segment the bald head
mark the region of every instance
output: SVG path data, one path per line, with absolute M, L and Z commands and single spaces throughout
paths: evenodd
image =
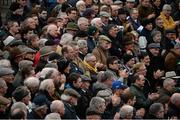
M 59 113 L 61 117 L 62 116 L 64 115 L 64 109 L 65 111 L 64 104 L 62 101 L 58 100 L 54 100 L 51 105 L 50 107 L 51 111 L 51 112 L 55 113 Z
M 51 24 L 49 25 L 48 25 L 47 29 L 47 33 L 53 37 L 57 37 L 58 35 L 58 28 L 55 24 Z

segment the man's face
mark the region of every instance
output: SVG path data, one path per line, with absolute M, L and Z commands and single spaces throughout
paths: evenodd
M 77 18 L 77 11 L 71 11 L 68 15 L 69 19 L 76 20 Z
M 150 3 L 150 0 L 142 0 L 141 4 L 143 5 L 141 6 L 148 7 L 149 7 Z
M 126 64 L 128 67 L 132 68 L 135 63 L 135 58 L 133 58 L 129 60 Z
M 161 2 L 161 0 L 155 0 L 154 3 L 155 6 L 160 6 Z
M 137 10 L 133 10 L 131 14 L 131 16 L 133 19 L 137 19 L 139 16 L 139 12 Z
M 150 57 L 149 56 L 145 56 L 143 60 L 141 61 L 147 66 L 149 66 L 150 62 Z
M 117 70 L 119 70 L 120 66 L 119 62 L 120 61 L 116 60 L 111 64 L 109 65 L 110 69 Z
M 28 18 L 27 23 L 28 24 L 27 27 L 28 25 L 30 29 L 35 29 L 36 27 L 36 23 L 34 19 L 32 18 Z
M 79 29 L 85 32 L 87 32 L 89 25 L 88 21 L 85 21 L 79 25 Z
M 52 27 L 49 32 L 50 35 L 55 38 L 58 37 L 58 33 L 59 34 L 57 26 L 52 26 Z
M 130 9 L 134 8 L 135 4 L 134 2 L 126 2 L 126 7 Z
M 77 104 L 78 98 L 77 98 L 73 96 L 71 96 L 71 105 L 77 106 Z
M 18 0 L 18 3 L 22 5 L 23 7 L 27 5 L 27 0 Z
M 82 82 L 81 78 L 78 78 L 77 81 L 73 82 L 74 87 L 76 88 L 80 88 L 82 84 Z
M 90 66 L 95 67 L 97 61 L 95 56 L 92 56 L 89 61 L 87 61 Z
M 47 11 L 45 11 L 43 10 L 40 14 L 39 16 L 45 20 L 47 19 Z
M 118 16 L 119 18 L 122 22 L 126 21 L 126 19 L 127 15 L 125 14 L 119 14 Z
M 101 20 L 104 25 L 108 25 L 109 21 L 109 17 L 101 17 Z
M 167 33 L 166 37 L 170 40 L 175 40 L 176 38 L 176 34 L 174 33 Z
M 163 12 L 166 17 L 170 17 L 171 13 L 171 10 L 169 9 L 165 9 L 167 10 L 163 10 Z
M 84 54 L 85 55 L 86 55 L 88 51 L 88 47 L 86 46 L 85 46 L 79 50 Z
M 139 87 L 144 87 L 145 79 L 146 78 L 142 75 L 139 75 L 139 78 L 138 83 Z
M 161 28 L 163 28 L 163 20 L 161 19 L 156 21 L 156 25 Z
M 34 19 L 36 25 L 40 25 L 39 24 L 38 16 L 33 16 L 35 17 L 31 17 Z
M 165 108 L 161 107 L 156 116 L 158 118 L 163 119 L 164 117 L 164 109 Z
M 158 56 L 160 51 L 159 48 L 153 48 L 149 49 L 149 50 L 153 56 Z
M 145 65 L 142 65 L 138 70 L 138 74 L 145 76 L 146 76 L 147 70 Z
M 31 41 L 32 46 L 36 48 L 38 48 L 40 44 L 40 42 L 39 37 L 37 37 Z
M 74 60 L 75 56 L 75 53 L 72 47 L 68 47 L 67 59 L 70 60 Z
M 13 74 L 10 74 L 6 75 L 2 76 L 2 77 L 6 82 L 7 83 L 13 83 L 14 79 L 14 75 Z
M 109 35 L 110 35 L 114 38 L 118 37 L 117 36 L 118 31 L 119 31 L 117 27 L 112 27 L 109 31 Z
M 152 23 L 150 23 L 144 27 L 146 28 L 146 29 L 150 31 L 153 29 Z
M 156 43 L 160 43 L 161 41 L 161 33 L 156 34 L 153 38 L 153 41 Z

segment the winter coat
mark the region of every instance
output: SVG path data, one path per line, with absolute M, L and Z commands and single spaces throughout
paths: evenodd
M 73 106 L 66 102 L 64 102 L 65 112 L 63 116 L 62 115 L 62 119 L 79 119 L 79 118 L 76 114 L 76 112 L 74 106 Z

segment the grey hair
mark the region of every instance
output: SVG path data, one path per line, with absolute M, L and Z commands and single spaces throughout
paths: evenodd
M 88 19 L 84 17 L 80 17 L 77 22 L 77 25 L 80 26 L 80 24 L 85 23 L 83 22 L 88 22 Z
M 173 82 L 174 80 L 170 78 L 166 78 L 163 83 L 163 87 L 165 88 Z
M 96 24 L 98 20 L 99 21 L 102 19 L 100 18 L 93 18 L 91 21 L 91 26 L 95 26 L 96 28 Z
M 167 4 L 165 4 L 162 9 L 163 10 L 167 10 L 172 9 L 171 5 Z
M 1 59 L 0 62 L 0 67 L 9 67 L 7 68 L 11 67 L 11 64 L 9 60 L 7 59 Z
M 59 114 L 57 113 L 48 113 L 50 114 L 46 115 L 45 120 L 61 120 L 61 118 Z
M 52 87 L 53 84 L 54 86 L 53 79 L 46 79 L 42 81 L 40 85 L 39 90 L 46 91 L 48 91 L 50 87 Z
M 27 77 L 29 78 L 25 79 L 24 84 L 25 86 L 30 87 L 34 87 L 39 86 L 40 82 L 40 80 L 36 77 Z
M 110 71 L 105 71 L 101 76 L 101 78 L 100 82 L 104 82 L 114 76 L 113 73 L 109 72 Z
M 149 111 L 149 113 L 153 115 L 155 115 L 160 111 L 163 106 L 163 104 L 161 103 L 154 103 L 150 106 Z
M 40 76 L 38 76 L 42 79 L 49 79 L 51 76 L 53 72 L 57 70 L 56 68 L 49 68 L 51 67 L 47 68 L 49 67 L 42 69 L 41 73 L 40 71 Z
M 60 43 L 62 45 L 66 45 L 70 44 L 73 40 L 73 35 L 72 35 L 69 33 L 64 33 L 61 38 Z
M 125 105 L 123 106 L 122 106 L 119 113 L 120 113 L 120 117 L 123 119 L 126 118 L 126 117 L 131 115 L 132 113 L 133 115 L 133 107 L 129 105 Z
M 11 114 L 15 109 L 19 109 L 18 108 L 24 111 L 24 113 L 25 111 L 27 115 L 27 110 L 26 105 L 22 102 L 17 102 L 13 104 L 11 108 Z
M 78 40 L 77 43 L 78 47 L 81 48 L 87 47 L 87 41 L 85 40 Z
M 76 4 L 76 8 L 79 9 L 79 7 L 83 4 L 84 4 L 86 3 L 82 0 L 79 0 Z
M 86 62 L 89 61 L 92 56 L 95 56 L 91 53 L 88 53 L 84 58 L 84 59 Z
M 97 109 L 98 110 L 104 101 L 105 104 L 105 100 L 103 98 L 99 97 L 93 97 L 90 102 L 89 105 L 89 106 Z
M 59 110 L 57 109 L 62 109 L 62 108 L 64 104 L 61 100 L 55 100 L 51 103 L 50 108 L 51 112 L 57 112 Z

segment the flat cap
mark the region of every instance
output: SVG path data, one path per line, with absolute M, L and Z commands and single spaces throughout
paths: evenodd
M 0 67 L 0 77 L 6 75 L 13 74 L 15 72 L 10 68 L 6 68 Z
M 149 49 L 154 48 L 160 48 L 160 44 L 158 43 L 153 43 L 149 44 L 147 48 Z
M 100 13 L 100 17 L 110 17 L 110 14 L 104 11 L 101 11 Z
M 78 98 L 82 97 L 81 96 L 78 92 L 71 88 L 69 88 L 65 89 L 65 91 L 63 93 L 63 94 L 71 96 Z
M 112 42 L 108 37 L 104 35 L 100 35 L 98 40 L 101 41 L 99 40 L 104 40 L 110 42 Z

